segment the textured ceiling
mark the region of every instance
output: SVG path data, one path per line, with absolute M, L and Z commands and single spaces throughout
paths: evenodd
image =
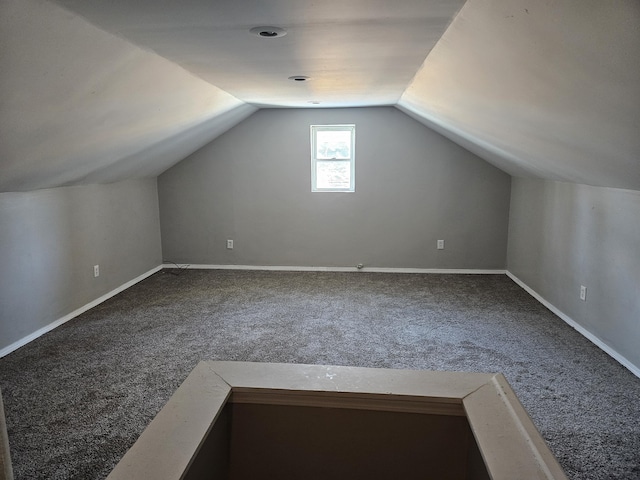
M 634 0 L 561 0 L 553 3 L 528 0 L 355 0 L 347 2 L 334 0 L 207 0 L 0 0 L 0 191 L 18 191 L 85 183 L 100 183 L 160 173 L 262 107 L 331 107 L 393 105 L 509 173 L 596 185 L 640 190 L 640 1 Z M 285 37 L 266 39 L 249 34 L 250 29 L 263 24 L 286 28 Z M 292 82 L 287 76 L 308 75 L 308 82 Z

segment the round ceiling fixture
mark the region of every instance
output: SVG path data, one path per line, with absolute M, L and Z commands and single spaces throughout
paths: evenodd
M 262 38 L 275 38 L 284 36 L 288 33 L 283 28 L 270 26 L 259 26 L 250 29 L 249 32 L 252 34 Z
M 298 82 L 303 82 L 308 80 L 309 78 L 308 76 L 296 75 L 295 76 L 291 76 L 287 78 L 289 79 Z

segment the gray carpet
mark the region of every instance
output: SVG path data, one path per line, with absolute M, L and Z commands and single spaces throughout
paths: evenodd
M 166 269 L 0 360 L 0 386 L 3 392 L 16 479 L 103 479 L 200 359 L 323 364 L 413 369 L 491 372 L 503 372 L 569 477 L 574 480 L 640 479 L 640 380 L 552 314 L 507 277 L 500 275 L 422 275 L 418 274 L 183 271 L 173 276 Z

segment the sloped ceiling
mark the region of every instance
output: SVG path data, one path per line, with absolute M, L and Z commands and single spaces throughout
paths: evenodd
M 18 191 L 85 183 L 103 183 L 132 177 L 155 176 L 262 107 L 331 107 L 393 105 L 511 174 L 531 176 L 640 191 L 640 3 L 636 0 L 560 0 L 554 3 L 529 0 L 330 0 L 205 0 L 0 0 L 0 191 Z M 284 27 L 287 36 L 266 39 L 249 34 L 250 28 L 261 25 Z M 307 82 L 292 82 L 286 78 L 293 75 L 310 76 Z
M 468 2 L 427 58 L 398 104 L 401 109 L 513 175 L 530 176 L 601 186 L 640 190 L 640 3 L 636 0 L 567 0 L 548 2 L 521 0 L 474 0 Z
M 195 76 L 169 61 L 103 31 L 55 5 L 41 0 L 1 0 L 0 21 L 0 168 L 0 191 L 22 191 L 86 183 L 104 183 L 135 177 L 155 176 L 210 141 L 258 109 Z

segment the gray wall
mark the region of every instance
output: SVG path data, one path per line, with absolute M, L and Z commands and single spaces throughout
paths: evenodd
M 59 188 L 22 193 L 0 193 L 0 255 L 2 262 L 0 273 L 0 349 L 7 346 L 40 329 L 157 266 L 161 263 L 161 251 L 156 179 L 121 182 L 117 184 Z M 96 263 L 100 265 L 100 277 L 93 278 L 93 267 Z
M 261 110 L 208 145 L 161 175 L 158 180 L 164 258 L 179 263 L 249 265 L 320 266 L 354 266 L 359 262 L 371 267 L 505 269 L 510 185 L 509 176 L 392 107 L 355 109 Z M 356 193 L 311 193 L 309 125 L 356 123 Z M 436 239 L 446 239 L 446 250 L 436 251 Z M 235 250 L 226 250 L 225 239 L 235 240 Z
M 508 256 L 508 270 L 557 308 L 634 364 L 640 369 L 640 192 L 549 181 L 514 178 L 512 185 Z M 579 294 L 581 284 L 587 287 L 587 301 L 580 301 Z

